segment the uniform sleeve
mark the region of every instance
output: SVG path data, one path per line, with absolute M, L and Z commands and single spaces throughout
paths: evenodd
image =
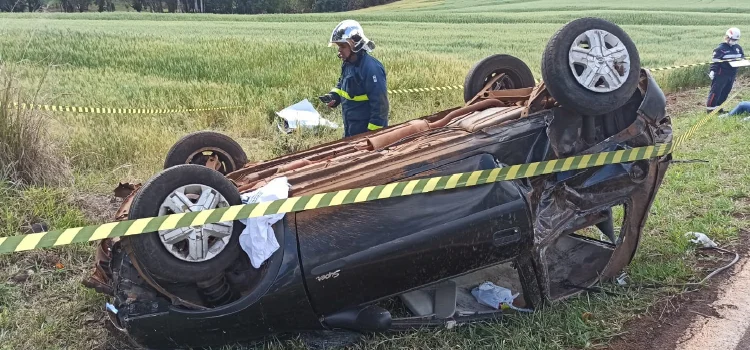
M 720 65 L 720 61 L 723 59 L 724 53 L 721 45 L 716 48 L 713 51 L 712 63 L 710 66 L 710 71 L 713 71 L 714 73 L 718 73 Z
M 343 78 L 343 66 L 342 64 L 341 73 L 337 82 L 337 83 L 334 88 L 330 92 L 335 102 L 334 107 L 339 105 L 341 102 L 341 97 L 338 91 L 340 91 L 341 86 Z
M 364 79 L 366 92 L 370 106 L 370 112 L 368 130 L 375 130 L 387 126 L 389 109 L 389 103 L 387 91 L 386 75 L 385 71 L 382 67 L 371 62 L 365 71 Z
M 716 62 L 722 60 L 724 57 L 725 52 L 722 48 L 721 46 L 719 47 L 717 47 L 713 52 L 713 61 Z

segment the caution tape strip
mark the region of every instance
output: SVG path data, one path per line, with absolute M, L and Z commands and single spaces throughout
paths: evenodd
M 750 59 L 750 58 L 746 57 L 742 57 L 734 59 L 720 60 L 714 62 L 706 62 L 682 65 L 671 66 L 667 67 L 655 68 L 643 68 L 652 72 L 661 71 L 671 70 L 684 68 L 707 65 L 714 63 L 729 62 L 736 61 L 740 61 L 744 59 Z M 434 87 L 424 88 L 403 89 L 391 90 L 387 91 L 392 94 L 401 93 L 410 93 L 423 92 L 438 91 L 453 90 L 462 89 L 465 87 L 462 85 L 457 85 L 453 86 Z M 539 84 L 540 80 L 536 78 L 536 83 Z
M 196 108 L 162 109 L 136 108 L 115 108 L 93 107 L 60 106 L 56 105 L 45 105 L 21 103 L 17 103 L 6 104 L 6 108 L 10 109 L 31 110 L 48 111 L 85 113 L 96 114 L 166 114 L 192 112 L 216 111 L 246 108 L 246 106 L 232 106 L 218 107 Z M 0 103 L 0 109 L 4 105 Z
M 74 228 L 0 238 L 0 254 L 30 250 L 123 236 L 129 236 L 163 230 L 167 230 L 256 217 L 344 205 L 452 189 L 464 188 L 491 183 L 525 178 L 547 174 L 653 158 L 670 153 L 672 149 L 672 143 L 585 155 L 546 161 L 523 164 L 487 170 L 459 173 L 444 176 L 317 194 L 258 203 L 238 205 L 215 209 L 131 220 Z
M 465 87 L 462 85 L 455 85 L 451 86 L 435 87 L 422 88 L 404 89 L 388 90 L 388 93 L 392 94 L 407 93 L 425 92 L 436 91 L 457 90 L 461 90 Z
M 144 108 L 116 108 L 94 107 L 86 107 L 46 105 L 19 103 L 13 103 L 6 107 L 25 110 L 33 110 L 63 112 L 89 113 L 96 114 L 165 114 L 195 112 L 215 111 L 247 108 L 249 106 L 238 106 L 218 107 L 196 108 L 162 109 Z M 461 90 L 465 87 L 462 85 L 449 85 L 451 86 L 399 89 L 388 90 L 388 94 L 398 94 L 442 91 L 457 90 Z M 652 72 L 706 65 L 714 63 L 736 61 L 749 58 L 737 58 L 739 59 L 724 60 L 713 62 L 707 62 L 658 68 L 651 69 L 645 68 Z M 540 81 L 536 79 L 537 85 Z M 3 103 L 0 103 L 1 108 Z
M 740 61 L 746 59 L 750 59 L 750 58 L 746 57 L 742 57 L 734 59 L 719 60 L 715 61 L 690 64 L 666 67 L 650 69 L 646 69 L 653 72 L 660 71 L 671 70 L 675 69 L 693 67 L 713 64 L 714 63 L 720 63 L 727 62 Z
M 695 132 L 699 129 L 712 118 L 724 107 L 740 93 L 740 91 L 736 91 L 730 96 L 721 105 L 716 107 L 711 113 L 708 113 L 695 124 L 685 133 L 676 137 L 673 141 L 675 149 L 679 148 L 684 142 L 692 137 Z
M 230 221 L 307 210 L 413 195 L 451 189 L 464 188 L 496 182 L 513 180 L 560 172 L 648 159 L 665 155 L 671 153 L 708 121 L 722 108 L 738 95 L 738 90 L 723 103 L 671 143 L 577 156 L 560 159 L 522 164 L 488 170 L 459 173 L 444 176 L 317 194 L 266 202 L 239 205 L 196 212 L 191 212 L 131 220 L 8 237 L 0 237 L 0 254 L 31 250 L 124 236 L 129 236 L 158 231 Z

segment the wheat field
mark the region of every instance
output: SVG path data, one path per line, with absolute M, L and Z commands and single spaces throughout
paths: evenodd
M 476 61 L 499 52 L 523 59 L 540 79 L 540 57 L 550 36 L 567 21 L 586 16 L 602 17 L 622 26 L 638 46 L 643 67 L 652 68 L 709 61 L 727 28 L 734 25 L 750 33 L 750 2 L 723 0 L 604 1 L 546 0 L 406 0 L 348 13 L 253 16 L 137 13 L 129 12 L 68 14 L 0 14 L 0 61 L 6 69 L 13 68 L 15 81 L 23 90 L 21 102 L 88 107 L 129 108 L 190 108 L 244 106 L 238 110 L 152 115 L 118 115 L 63 113 L 43 113 L 58 156 L 71 162 L 71 185 L 17 190 L 0 181 L 0 235 L 18 234 L 18 227 L 33 218 L 42 218 L 57 228 L 90 223 L 84 208 L 68 199 L 88 194 L 103 202 L 119 182 L 143 182 L 160 170 L 168 148 L 186 133 L 208 129 L 222 131 L 239 141 L 252 161 L 266 159 L 342 137 L 342 130 L 328 130 L 283 136 L 276 128 L 273 112 L 308 98 L 325 117 L 341 124 L 340 111 L 327 109 L 315 98 L 335 85 L 341 67 L 334 49 L 326 46 L 329 34 L 338 21 L 348 18 L 358 19 L 377 47 L 373 54 L 386 66 L 389 90 L 462 84 L 465 75 Z M 734 242 L 742 225 L 731 214 L 746 209 L 736 200 L 750 194 L 750 159 L 740 151 L 749 147 L 746 124 L 730 122 L 708 127 L 707 135 L 726 146 L 718 149 L 703 141 L 687 147 L 685 157 L 720 157 L 719 162 L 706 167 L 686 166 L 672 170 L 654 207 L 643 247 L 630 275 L 650 281 L 686 281 L 697 275 L 690 249 L 680 234 L 686 230 L 712 230 L 719 241 Z M 86 244 L 0 258 L 0 349 L 36 348 L 55 349 L 90 348 L 118 348 L 122 345 L 104 330 L 101 311 L 104 299 L 78 284 L 91 268 L 92 250 Z M 586 348 L 606 341 L 622 331 L 622 326 L 662 295 L 651 291 L 629 290 L 620 297 L 595 295 L 572 300 L 545 313 L 510 320 L 510 324 L 481 325 L 438 335 L 427 332 L 391 337 L 377 337 L 358 346 L 365 349 L 477 347 L 543 349 Z M 694 68 L 654 73 L 661 87 L 668 92 L 684 91 L 690 103 L 674 121 L 679 131 L 698 119 L 708 80 L 708 65 Z M 391 94 L 391 125 L 463 104 L 460 89 L 439 92 Z M 582 322 L 579 316 L 583 311 L 612 316 L 610 321 Z M 29 270 L 36 272 L 20 283 L 13 279 Z M 64 269 L 50 267 L 50 261 L 62 262 Z M 299 342 L 271 346 L 302 347 Z M 26 100 L 38 90 L 35 101 Z
M 714 47 L 719 43 L 728 25 L 750 24 L 750 5 L 727 1 L 665 1 L 657 8 L 649 8 L 649 1 L 631 1 L 627 8 L 601 1 L 405 1 L 344 14 L 265 15 L 253 16 L 112 13 L 94 14 L 0 14 L 0 55 L 4 61 L 20 65 L 28 88 L 33 87 L 50 65 L 40 102 L 62 105 L 121 108 L 192 108 L 241 105 L 247 107 L 237 111 L 162 115 L 98 115 L 56 114 L 61 134 L 70 141 L 65 153 L 86 176 L 106 171 L 111 177 L 84 180 L 86 187 L 122 179 L 142 181 L 155 172 L 168 147 L 185 133 L 205 128 L 220 129 L 239 139 L 253 161 L 285 153 L 292 145 L 274 152 L 273 144 L 280 142 L 273 128 L 273 112 L 306 98 L 312 101 L 325 116 L 340 123 L 340 114 L 319 104 L 315 97 L 335 84 L 340 69 L 333 49 L 326 46 L 329 33 L 339 20 L 350 17 L 361 20 L 368 36 L 379 46 L 373 54 L 386 65 L 389 89 L 459 85 L 474 62 L 494 53 L 508 53 L 524 60 L 539 79 L 540 58 L 548 39 L 565 21 L 584 16 L 600 16 L 623 26 L 639 47 L 643 66 L 652 68 L 709 61 Z M 401 122 L 462 103 L 460 90 L 443 92 L 392 95 L 391 122 Z M 707 65 L 699 68 L 656 73 L 666 91 L 707 84 Z M 339 137 L 338 131 L 299 140 L 299 147 Z M 721 16 L 707 16 L 706 11 L 719 8 Z

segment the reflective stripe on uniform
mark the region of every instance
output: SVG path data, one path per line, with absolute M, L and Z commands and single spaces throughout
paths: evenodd
M 742 57 L 742 54 L 738 53 L 734 54 L 726 54 L 722 57 L 725 59 L 731 59 L 738 58 Z
M 380 126 L 370 123 L 368 123 L 368 130 L 377 130 L 382 128 L 382 126 Z
M 352 97 L 345 91 L 340 89 L 334 88 L 330 91 L 336 93 L 340 96 L 348 100 L 360 102 L 369 100 L 367 95 L 360 95 Z

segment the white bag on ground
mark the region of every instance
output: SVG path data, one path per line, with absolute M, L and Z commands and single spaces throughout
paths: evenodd
M 491 282 L 487 281 L 476 287 L 471 292 L 471 293 L 479 303 L 496 309 L 501 309 L 505 304 L 509 308 L 517 311 L 529 313 L 534 311 L 530 309 L 519 308 L 513 305 L 514 300 L 518 297 L 520 293 L 513 294 L 512 291 L 506 288 L 498 286 Z
M 485 282 L 472 290 L 471 293 L 477 300 L 480 304 L 491 307 L 498 310 L 502 304 L 511 304 L 519 294 L 513 295 L 511 290 L 498 286 L 491 282 Z
M 240 219 L 246 226 L 239 238 L 240 245 L 250 258 L 252 266 L 257 269 L 275 252 L 279 249 L 279 245 L 273 230 L 272 225 L 283 218 L 285 214 L 284 213 L 246 219 Z M 243 204 L 265 202 L 288 198 L 290 186 L 284 176 L 273 180 L 259 189 L 250 193 L 241 195 Z
M 705 248 L 713 248 L 717 247 L 717 244 L 710 239 L 706 234 L 698 232 L 688 232 L 684 235 L 687 237 L 691 236 L 696 237 L 693 239 L 689 241 L 695 244 L 700 244 Z
M 295 129 L 302 127 L 309 127 L 324 126 L 336 129 L 338 128 L 338 124 L 327 120 L 321 116 L 310 102 L 306 99 L 275 113 L 288 124 L 284 126 L 278 125 L 279 129 L 283 132 L 288 133 Z

